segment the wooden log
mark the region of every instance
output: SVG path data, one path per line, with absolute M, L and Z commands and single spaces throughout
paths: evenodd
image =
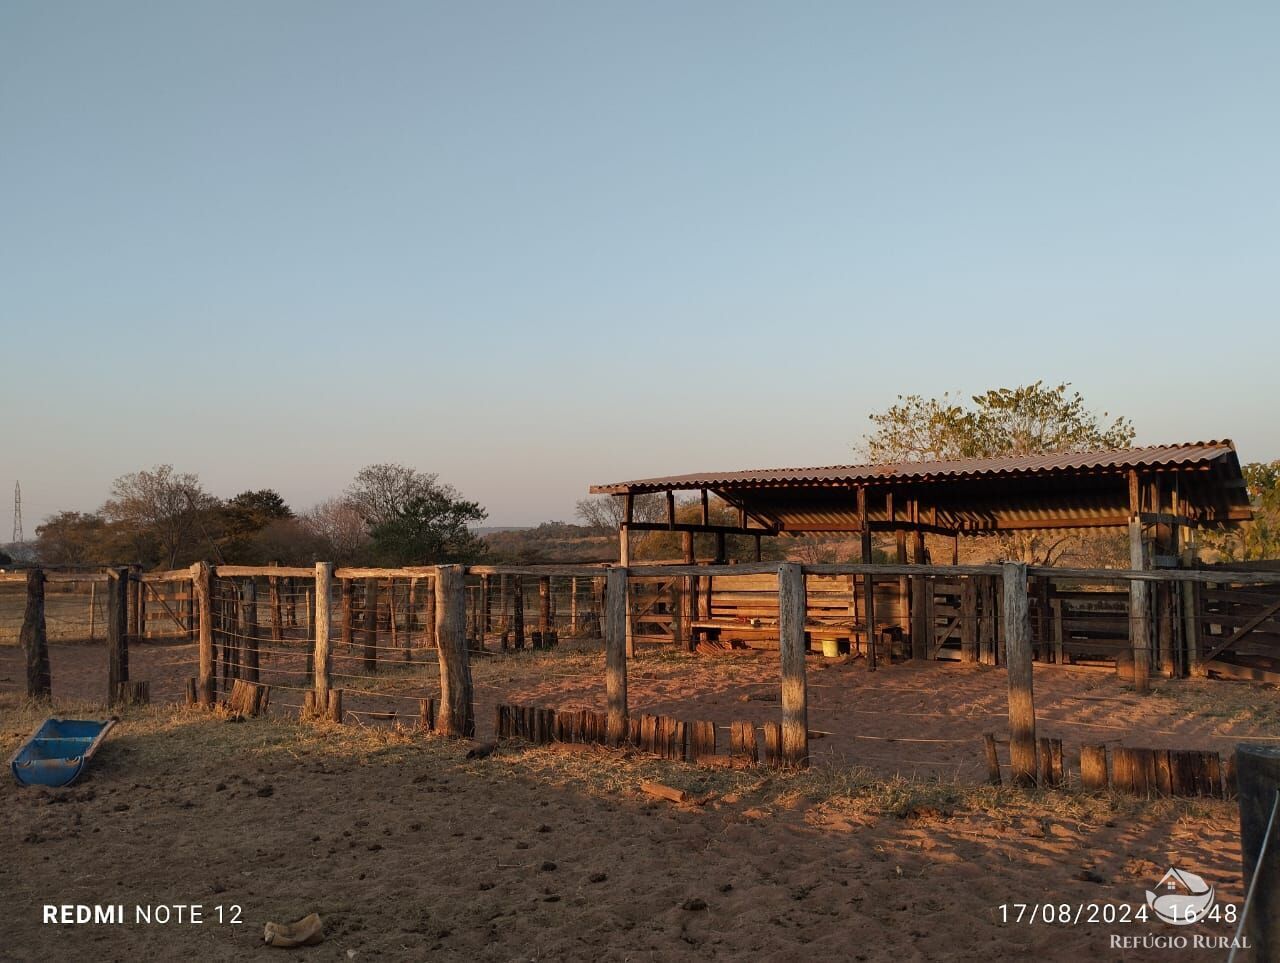
M 1004 596 L 1004 632 L 1009 691 L 1010 750 L 1012 779 L 1015 785 L 1034 785 L 1036 780 L 1036 733 L 1027 588 L 1027 567 L 1024 563 L 1006 562 L 1003 566 Z
M 436 728 L 436 700 L 432 698 L 423 698 L 419 700 L 419 718 L 418 725 L 420 729 L 430 732 L 434 732 Z
M 378 610 L 379 582 L 377 578 L 366 578 L 364 582 L 363 599 L 363 666 L 365 671 L 372 674 L 377 672 L 378 666 L 377 650 L 378 630 Z
M 762 726 L 765 758 L 766 765 L 777 768 L 783 766 L 782 739 L 782 727 L 780 723 L 774 722 L 767 722 Z
M 514 649 L 518 651 L 525 647 L 524 599 L 524 588 L 522 576 L 513 576 L 513 607 L 512 644 Z
M 673 730 L 673 742 L 669 758 L 682 762 L 687 756 L 688 748 L 688 733 L 686 721 L 675 720 Z
M 1038 753 L 1038 781 L 1041 786 L 1051 786 L 1051 765 L 1049 741 L 1048 737 L 1039 737 L 1037 741 Z
M 809 765 L 807 704 L 805 623 L 807 611 L 805 582 L 802 567 L 794 563 L 783 563 L 778 570 L 779 634 L 782 683 L 781 690 L 784 763 L 788 766 L 804 768 Z
M 1148 607 L 1148 587 L 1146 582 L 1134 579 L 1130 584 L 1130 643 L 1133 654 L 1133 685 L 1138 694 L 1150 692 L 1150 625 Z M 1146 556 L 1142 536 L 1142 527 L 1139 517 L 1135 514 L 1129 520 L 1129 533 L 1130 563 L 1133 569 L 1147 569 Z
M 1081 775 L 1081 786 L 1086 791 L 1104 791 L 1109 788 L 1110 782 L 1108 772 L 1107 747 L 1100 745 L 1095 746 L 1083 745 L 1081 749 L 1080 765 Z
M 26 573 L 26 594 L 23 620 L 19 635 L 20 644 L 24 652 L 26 668 L 26 694 L 28 698 L 42 702 L 52 700 L 51 673 L 47 641 L 47 627 L 45 609 L 45 571 L 40 568 L 33 568 Z
M 340 583 L 341 587 L 340 642 L 343 646 L 349 646 L 353 644 L 354 607 L 354 591 L 353 582 L 349 579 L 342 579 Z
M 139 639 L 143 630 L 142 621 L 141 599 L 144 589 L 140 577 L 142 567 L 135 565 L 130 567 L 129 591 L 128 606 L 129 611 L 128 634 L 133 641 Z
M 149 681 L 131 681 L 119 683 L 115 701 L 117 704 L 130 706 L 141 705 L 146 705 L 150 703 L 150 696 Z
M 689 800 L 688 792 L 660 783 L 646 780 L 641 782 L 640 787 L 643 793 L 677 803 L 683 803 Z
M 755 766 L 759 760 L 755 728 L 752 722 L 746 721 L 736 721 L 731 724 L 731 756 L 749 765 Z
M 471 738 L 475 736 L 474 699 L 469 656 L 465 633 L 466 607 L 464 566 L 444 565 L 436 568 L 435 582 L 437 590 L 436 637 L 439 648 L 441 693 L 438 729 L 447 736 Z
M 627 684 L 627 619 L 629 588 L 628 572 L 625 568 L 618 567 L 608 570 L 606 592 L 607 606 L 605 636 L 606 658 L 606 694 L 608 713 L 608 741 L 611 746 L 619 746 L 627 734 L 628 701 Z
M 932 592 L 928 576 L 914 574 L 911 578 L 911 651 L 913 660 L 926 660 L 930 657 L 932 627 L 929 622 L 929 612 L 928 595 Z M 923 532 L 917 529 L 913 534 L 914 563 L 918 565 L 926 564 L 925 550 Z
M 332 688 L 328 690 L 327 705 L 327 714 L 329 721 L 340 724 L 344 721 L 343 702 L 343 690 L 339 688 Z
M 259 682 L 259 640 L 258 611 L 255 579 L 247 578 L 242 583 L 240 592 L 241 636 L 242 643 L 241 654 L 241 678 L 249 682 Z
M 1117 747 L 1112 750 L 1112 786 L 1118 790 L 1130 792 L 1139 795 L 1148 796 L 1156 790 L 1156 767 L 1154 750 L 1142 748 Z
M 1244 922 L 1254 960 L 1266 961 L 1280 959 L 1280 857 L 1280 784 L 1280 747 L 1270 746 L 1238 745 L 1235 756 L 1240 817 L 1240 836 L 1244 891 L 1252 896 Z
M 128 568 L 118 568 L 109 571 L 110 579 L 107 584 L 107 627 L 108 684 L 107 699 L 109 704 L 114 703 L 120 684 L 129 681 L 127 618 Z
M 1050 772 L 1050 785 L 1055 786 L 1063 785 L 1065 781 L 1064 760 L 1063 744 L 1060 738 L 1052 738 L 1049 745 L 1051 759 Z
M 332 659 L 330 647 L 331 619 L 330 605 L 333 565 L 329 562 L 316 562 L 314 570 L 314 588 L 315 610 L 313 622 L 313 649 L 314 687 L 318 707 L 328 707 L 328 695 L 332 682 Z M 343 583 L 345 607 L 345 592 L 347 583 Z
M 877 657 L 876 647 L 877 623 L 875 611 L 874 577 L 869 572 L 862 575 L 865 653 L 865 667 L 868 672 L 877 670 Z M 866 491 L 864 486 L 859 486 L 857 493 L 857 507 L 860 520 L 860 549 L 861 561 L 865 564 L 873 563 L 873 548 L 870 522 L 866 499 Z M 855 584 L 858 576 L 850 574 L 850 586 L 856 604 Z
M 191 568 L 191 580 L 196 602 L 198 641 L 197 701 L 200 706 L 211 707 L 215 700 L 215 677 L 212 600 L 211 584 L 213 575 L 210 566 L 204 562 L 197 562 Z
M 966 576 L 961 579 L 961 610 L 960 619 L 961 651 L 962 661 L 968 663 L 979 662 L 977 612 L 977 590 L 976 577 Z
M 300 721 L 309 721 L 317 717 L 317 694 L 315 689 L 308 689 L 303 696 L 303 703 L 300 714 Z
M 188 677 L 185 681 L 184 698 L 185 706 L 190 707 L 198 706 L 197 685 L 197 679 L 194 677 Z
M 714 722 L 701 720 L 693 722 L 693 731 L 691 751 L 692 761 L 700 763 L 711 757 L 716 755 L 716 728 Z
M 994 734 L 988 732 L 984 737 L 984 745 L 985 755 L 988 771 L 988 783 L 997 786 L 1002 784 L 1001 770 L 997 750 L 997 746 Z
M 283 641 L 284 634 L 283 611 L 279 586 L 279 577 L 275 575 L 268 576 L 269 601 L 271 612 L 272 641 L 277 642 Z M 278 563 L 272 564 L 278 568 Z

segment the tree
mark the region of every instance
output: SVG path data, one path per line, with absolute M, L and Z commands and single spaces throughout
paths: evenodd
M 168 568 L 176 567 L 180 559 L 193 557 L 191 553 L 198 539 L 209 536 L 202 529 L 210 512 L 218 505 L 217 500 L 203 490 L 196 475 L 175 472 L 171 465 L 160 465 L 148 471 L 140 471 L 119 477 L 112 483 L 112 494 L 100 511 L 104 518 L 125 528 L 138 540 L 153 539 L 158 549 L 158 560 Z
M 389 463 L 367 466 L 358 473 L 346 493 L 346 498 L 360 514 L 372 539 L 374 555 L 386 564 L 399 565 L 472 560 L 484 553 L 484 545 L 469 531 L 468 524 L 483 521 L 488 514 L 477 502 L 465 500 L 454 487 L 439 482 L 438 475 L 396 464 Z
M 1069 382 L 1047 387 L 1039 380 L 1031 385 L 994 389 L 971 397 L 972 408 L 946 392 L 941 398 L 926 399 L 919 395 L 899 396 L 897 403 L 886 411 L 869 416 L 876 429 L 864 438 L 864 451 L 873 463 L 887 463 L 1121 449 L 1131 445 L 1136 434 L 1131 422 L 1121 416 L 1107 424 L 1108 413 L 1094 414 L 1077 391 L 1068 395 Z
M 334 497 L 319 503 L 303 515 L 300 520 L 302 525 L 325 546 L 325 559 L 340 565 L 357 563 L 368 557 L 371 541 L 368 529 L 359 509 L 353 501 L 344 497 Z
M 1121 449 L 1131 445 L 1136 434 L 1129 419 L 1091 412 L 1079 392 L 1069 392 L 1069 382 L 1047 387 L 1041 380 L 1029 385 L 994 389 L 971 397 L 969 405 L 949 393 L 929 400 L 919 395 L 898 396 L 898 402 L 886 411 L 870 415 L 875 430 L 864 438 L 863 452 L 875 464 Z M 1097 540 L 1068 536 L 1049 537 L 1035 534 L 1005 536 L 1000 543 L 1003 554 L 1046 566 L 1074 545 L 1096 548 Z
M 478 503 L 460 499 L 454 490 L 446 486 L 440 486 L 425 494 L 412 497 L 392 515 L 370 529 L 375 556 L 386 565 L 400 565 L 474 561 L 485 553 L 485 544 L 468 528 L 468 523 L 484 521 L 488 514 Z
M 585 525 L 601 534 L 615 535 L 625 519 L 624 497 L 609 495 L 597 495 L 580 500 L 576 503 L 575 514 Z M 660 493 L 633 495 L 632 518 L 634 522 L 655 523 L 665 519 L 665 499 Z M 653 539 L 654 533 L 649 531 L 633 531 L 630 535 L 632 552 L 637 557 Z
M 1220 555 L 1223 561 L 1246 561 L 1280 558 L 1280 459 L 1265 463 L 1249 463 L 1241 466 L 1255 519 L 1239 529 L 1218 533 L 1206 532 L 1204 536 L 1205 546 Z
M 65 565 L 105 564 L 113 560 L 104 551 L 108 535 L 108 524 L 99 514 L 64 511 L 47 518 L 36 529 L 36 554 L 43 564 L 56 566 Z
M 282 560 L 272 557 L 264 557 L 257 536 L 274 523 L 291 520 L 295 516 L 280 494 L 270 489 L 242 492 L 221 505 L 217 513 L 221 530 L 220 546 L 224 561 L 251 564 Z

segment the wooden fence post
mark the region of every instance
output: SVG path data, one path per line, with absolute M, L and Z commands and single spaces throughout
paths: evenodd
M 1280 838 L 1280 814 L 1277 806 L 1280 790 L 1280 748 L 1269 746 L 1237 745 L 1235 763 L 1239 802 L 1244 890 L 1253 897 L 1246 909 L 1245 932 L 1253 949 L 1252 958 L 1263 962 L 1280 959 Z M 1265 845 L 1265 859 L 1258 859 Z
M 366 671 L 372 673 L 377 672 L 378 578 L 366 578 L 364 582 L 363 603 L 364 608 L 362 621 L 363 633 L 363 664 Z
M 331 615 L 330 601 L 333 566 L 331 562 L 316 562 L 315 569 L 314 605 L 314 684 L 317 706 L 322 713 L 329 704 L 329 691 L 331 687 L 331 671 L 332 661 L 330 649 Z M 346 580 L 344 580 L 344 599 Z
M 1139 580 L 1130 580 L 1129 634 L 1133 655 L 1133 682 L 1137 693 L 1147 693 L 1150 688 L 1150 635 L 1148 607 L 1148 587 L 1146 582 Z M 1130 565 L 1134 570 L 1146 570 L 1146 555 L 1143 544 L 1140 516 L 1134 514 L 1129 521 Z
M 804 576 L 802 566 L 794 563 L 784 563 L 779 568 L 778 583 L 779 627 L 782 685 L 781 689 L 783 757 L 784 764 L 799 767 L 807 767 L 809 763 L 807 717 L 807 705 L 805 624 L 807 608 Z
M 455 737 L 474 737 L 475 727 L 472 682 L 466 636 L 466 611 L 465 568 L 460 565 L 436 566 L 436 635 L 440 664 L 441 701 L 436 731 Z
M 524 611 L 524 597 L 523 578 L 517 574 L 513 579 L 513 626 L 512 645 L 515 650 L 520 650 L 524 648 L 525 638 Z
M 605 628 L 607 709 L 608 713 L 607 736 L 609 745 L 617 746 L 626 738 L 628 724 L 627 665 L 626 655 L 628 596 L 628 569 L 620 567 L 610 568 L 607 577 L 607 612 Z
M 26 693 L 29 698 L 41 701 L 51 699 L 51 674 L 47 643 L 47 629 L 45 611 L 45 574 L 43 569 L 35 568 L 28 571 L 26 585 L 26 599 L 23 623 L 20 632 L 20 641 L 26 657 Z
M 198 652 L 197 703 L 206 708 L 211 707 L 215 700 L 215 674 L 213 640 L 213 624 L 211 590 L 212 573 L 209 564 L 202 561 L 194 564 L 191 568 L 192 592 L 197 612 Z
M 241 659 L 242 663 L 240 679 L 257 684 L 259 680 L 259 620 L 256 591 L 256 580 L 252 577 L 245 579 L 241 589 L 240 621 L 243 628 L 241 633 L 242 637 Z
M 107 596 L 107 632 L 108 682 L 107 701 L 108 705 L 114 704 L 117 699 L 120 683 L 129 681 L 127 622 L 128 568 L 108 569 Z
M 1034 785 L 1036 781 L 1037 763 L 1036 733 L 1032 675 L 1032 661 L 1027 586 L 1027 564 L 1006 561 L 1003 565 L 1004 615 L 1004 637 L 1009 689 L 1010 750 L 1012 775 L 1014 785 Z

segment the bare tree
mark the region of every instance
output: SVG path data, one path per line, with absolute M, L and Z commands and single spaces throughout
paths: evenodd
M 602 534 L 616 533 L 625 519 L 624 500 L 622 496 L 596 495 L 577 501 L 574 514 L 587 526 L 600 530 Z M 661 494 L 640 494 L 633 498 L 632 520 L 638 522 L 657 522 L 665 519 L 665 500 Z M 655 533 L 644 531 L 632 531 L 631 536 L 632 551 L 637 555 Z
M 329 557 L 337 563 L 349 563 L 360 559 L 368 550 L 371 540 L 366 523 L 360 509 L 349 497 L 334 497 L 321 502 L 300 517 L 301 524 L 327 546 Z
M 203 490 L 196 474 L 176 473 L 171 465 L 160 465 L 153 468 L 121 476 L 113 482 L 111 496 L 102 507 L 101 515 L 111 522 L 117 523 L 141 535 L 153 538 L 169 568 L 174 568 L 198 536 L 203 515 L 218 505 L 217 500 Z

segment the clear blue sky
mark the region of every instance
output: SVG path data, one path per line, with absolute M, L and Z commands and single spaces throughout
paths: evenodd
M 116 475 L 164 461 L 197 474 L 216 495 L 274 486 L 298 509 L 341 489 L 364 463 L 393 460 L 438 472 L 509 525 L 568 517 L 589 483 L 676 471 L 847 462 L 872 412 L 903 392 L 973 391 L 1039 379 L 1071 380 L 1095 406 L 1133 417 L 1142 443 L 1232 436 L 1246 461 L 1280 457 L 1275 377 L 1280 335 L 1280 5 L 1270 2 L 616 3 L 20 2 L 0 1 L 0 385 L 0 539 L 8 538 L 8 491 L 22 479 L 27 532 L 57 508 L 96 508 Z

